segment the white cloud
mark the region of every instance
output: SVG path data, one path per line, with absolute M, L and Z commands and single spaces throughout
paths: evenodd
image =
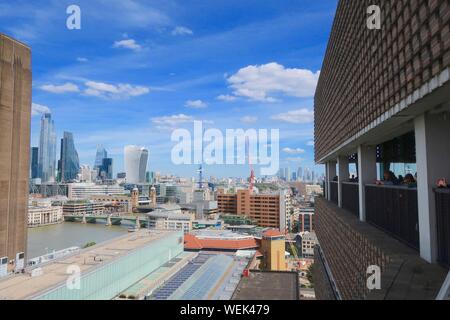
M 309 141 L 305 144 L 308 146 L 314 146 L 315 145 L 314 141 L 310 140 L 312 141 Z
M 234 101 L 238 98 L 232 95 L 222 95 L 224 94 L 217 96 L 217 99 L 223 101 L 232 102 L 230 101 Z
M 234 95 L 244 97 L 252 100 L 270 102 L 276 101 L 276 98 L 271 96 L 272 94 L 279 95 L 283 95 L 295 97 L 312 97 L 315 91 L 320 73 L 319 71 L 314 72 L 305 69 L 287 68 L 277 63 L 274 62 L 263 65 L 251 65 L 241 69 L 235 74 L 226 79 L 233 90 Z
M 174 128 L 182 124 L 189 123 L 194 121 L 194 117 L 183 114 L 179 114 L 177 115 L 165 116 L 152 118 L 152 123 L 156 125 L 157 128 L 162 129 L 169 129 Z
M 306 159 L 299 157 L 289 157 L 284 160 L 288 162 L 293 162 L 298 163 L 302 162 Z
M 209 105 L 201 100 L 188 100 L 187 102 L 186 100 L 185 106 L 189 108 L 197 109 L 201 109 L 209 107 L 207 106 Z
M 77 60 L 79 62 L 86 62 L 89 60 L 87 58 L 81 57 L 77 57 L 76 61 Z
M 279 114 L 271 117 L 273 120 L 277 120 L 289 123 L 300 124 L 310 123 L 314 121 L 314 112 L 309 110 L 305 108 L 301 108 L 303 109 L 294 110 L 284 113 Z
M 72 83 L 69 83 L 69 82 L 62 85 L 51 85 L 53 84 L 43 85 L 40 88 L 40 89 L 48 92 L 60 94 L 64 93 L 73 92 L 78 92 L 80 91 L 78 86 Z
M 130 49 L 136 51 L 138 51 L 142 49 L 141 45 L 140 45 L 133 39 L 123 39 L 125 40 L 115 41 L 113 47 L 116 48 L 123 48 Z
M 120 99 L 138 96 L 146 94 L 150 92 L 150 90 L 148 87 L 140 86 L 135 86 L 128 84 L 120 84 L 116 85 L 100 82 L 90 81 L 85 82 L 86 88 L 83 92 L 87 95 L 100 97 L 107 98 Z
M 194 32 L 190 29 L 186 27 L 182 26 L 176 26 L 172 31 L 172 35 L 176 36 L 177 35 L 192 35 L 193 33 Z
M 287 147 L 283 149 L 283 152 L 294 155 L 295 154 L 301 154 L 305 153 L 305 150 L 300 148 L 293 149 L 288 147 Z
M 254 116 L 245 116 L 240 119 L 241 122 L 249 124 L 254 123 L 258 121 L 258 118 Z
M 51 111 L 49 107 L 47 106 L 34 103 L 32 103 L 32 116 L 35 116 L 47 113 L 51 113 Z

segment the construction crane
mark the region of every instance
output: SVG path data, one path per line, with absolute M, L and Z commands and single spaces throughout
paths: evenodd
M 246 139 L 246 154 L 247 160 L 249 164 L 250 168 L 249 187 L 249 191 L 251 195 L 253 192 L 254 184 L 255 180 L 255 176 L 253 166 L 251 159 L 249 144 L 249 140 L 247 136 Z

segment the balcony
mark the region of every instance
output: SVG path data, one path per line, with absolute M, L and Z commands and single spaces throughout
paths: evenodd
M 315 258 L 318 265 L 315 271 L 316 298 L 321 299 L 335 299 L 352 300 L 359 299 L 392 300 L 434 300 L 440 289 L 448 272 L 449 271 L 436 264 L 431 264 L 420 258 L 418 252 L 409 245 L 405 245 L 405 241 L 398 241 L 398 236 L 394 238 L 372 223 L 365 223 L 358 220 L 353 213 L 339 207 L 323 198 L 319 197 L 316 200 L 316 232 L 319 240 L 322 257 L 316 254 Z M 381 269 L 381 290 L 369 290 L 366 284 L 368 266 L 378 265 Z M 395 188 L 386 188 L 377 186 L 378 190 L 370 188 L 369 193 L 389 192 L 394 195 L 386 196 L 395 199 L 395 194 L 400 195 Z M 406 196 L 413 196 L 414 190 L 406 190 Z
M 450 268 L 450 189 L 435 189 L 436 211 L 436 223 L 437 227 L 438 247 L 438 262 L 447 268 Z
M 400 186 L 372 185 L 365 185 L 366 199 L 366 221 L 388 233 L 395 238 L 408 245 L 418 251 L 419 245 L 418 208 L 417 193 L 417 189 Z
M 350 182 L 343 182 L 342 185 L 342 207 L 350 212 L 357 217 L 359 217 L 359 190 L 358 183 Z

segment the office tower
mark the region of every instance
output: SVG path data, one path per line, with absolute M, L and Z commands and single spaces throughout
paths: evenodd
M 31 96 L 31 53 L 28 47 L 9 37 L 0 33 L 0 169 L 0 268 L 3 276 L 3 272 L 14 268 L 18 271 L 24 267 L 27 236 L 28 179 L 29 175 Z
M 92 182 L 92 172 L 91 168 L 87 165 L 81 165 L 80 168 L 79 175 L 80 179 L 79 177 L 80 182 L 85 182 L 89 183 Z
M 129 146 L 125 146 L 124 151 L 124 162 L 126 175 L 126 179 L 127 183 L 134 184 L 145 183 L 147 162 L 148 160 L 148 150 L 143 147 L 140 147 L 131 145 Z
M 40 143 L 39 146 L 38 173 L 39 177 L 43 183 L 51 182 L 55 182 L 56 158 L 56 135 L 53 121 L 50 113 L 45 113 L 41 119 Z
M 94 166 L 94 168 L 98 167 L 97 168 L 102 166 L 103 160 L 105 158 L 107 158 L 107 152 L 105 148 L 101 145 L 98 145 L 97 148 L 96 156 Z
M 38 163 L 39 151 L 38 147 L 32 147 L 31 150 L 31 162 L 30 160 L 31 166 L 30 175 L 31 179 L 35 179 L 38 178 Z
M 299 181 L 303 181 L 303 172 L 302 167 L 299 167 L 297 171 L 297 178 Z
M 60 159 L 58 163 L 58 168 L 59 180 L 62 182 L 68 182 L 72 181 L 76 179 L 80 169 L 79 165 L 79 161 L 78 154 L 75 148 L 73 137 L 73 134 L 69 132 L 64 132 L 61 142 Z
M 285 171 L 284 176 L 286 181 L 289 182 L 291 177 L 290 174 L 290 168 L 288 167 L 289 168 L 285 168 Z
M 101 164 L 99 175 L 102 180 L 109 180 L 113 179 L 113 159 L 111 158 L 103 158 L 102 161 L 102 166 Z

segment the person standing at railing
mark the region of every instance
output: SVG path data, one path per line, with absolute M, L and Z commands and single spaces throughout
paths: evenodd
M 403 184 L 410 188 L 416 188 L 417 186 L 416 180 L 414 178 L 412 174 L 407 174 L 404 179 Z

